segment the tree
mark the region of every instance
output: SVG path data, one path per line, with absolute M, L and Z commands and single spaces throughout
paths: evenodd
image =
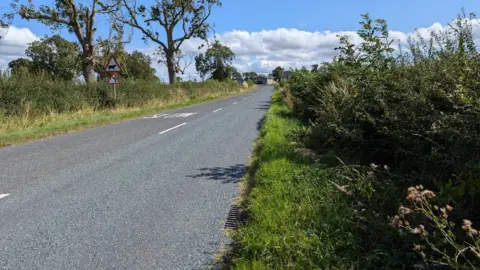
M 244 80 L 243 79 L 242 74 L 239 72 L 238 71 L 235 67 L 231 66 L 230 65 L 232 75 L 232 79 L 238 81 Z
M 317 72 L 319 67 L 319 65 L 317 64 L 315 64 L 311 66 L 311 72 Z
M 283 77 L 284 71 L 284 69 L 279 66 L 275 68 L 272 72 L 273 76 L 275 81 L 280 82 Z
M 8 29 L 13 20 L 14 16 L 14 14 L 10 13 L 4 13 L 0 18 L 0 29 L 7 29 L 8 32 Z M 2 39 L 4 37 L 1 35 L 0 34 L 0 39 Z M 1 11 L 4 8 L 0 8 Z M 4 36 L 6 33 L 3 33 Z
M 157 0 L 153 5 L 148 8 L 143 5 L 137 7 L 136 0 L 130 3 L 132 0 L 121 0 L 121 8 L 124 12 L 117 19 L 123 23 L 141 31 L 144 36 L 144 40 L 148 39 L 158 44 L 160 54 L 164 59 L 168 72 L 170 85 L 175 82 L 175 75 L 181 71 L 180 67 L 177 60 L 182 54 L 180 48 L 185 40 L 196 37 L 207 40 L 207 34 L 211 27 L 206 21 L 209 18 L 214 6 L 221 6 L 221 0 Z M 160 38 L 162 31 L 165 35 L 166 42 Z
M 79 75 L 80 71 L 80 57 L 81 53 L 78 44 L 73 42 L 69 42 L 57 34 L 51 37 L 46 36 L 39 41 L 35 41 L 29 45 L 29 46 L 26 50 L 26 55 L 32 59 L 32 69 L 37 72 L 40 71 L 44 72 L 54 78 L 58 78 L 66 80 L 71 80 Z
M 95 60 L 94 53 L 95 49 L 94 40 L 94 36 L 97 29 L 94 27 L 97 14 L 104 13 L 110 7 L 103 4 L 98 0 L 91 0 L 91 4 L 87 6 L 77 0 L 77 4 L 74 0 L 55 0 L 55 4 L 51 6 L 44 5 L 36 6 L 29 0 L 27 5 L 23 5 L 14 4 L 13 6 L 17 13 L 24 19 L 30 20 L 31 19 L 36 20 L 54 29 L 66 28 L 70 33 L 74 33 L 82 50 L 81 59 L 82 72 L 86 82 L 90 83 L 95 81 L 96 77 L 94 69 Z M 116 5 L 114 3 L 112 7 Z
M 14 75 L 22 75 L 26 74 L 31 73 L 33 68 L 33 62 L 25 58 L 20 58 L 9 62 L 9 64 L 8 65 L 11 71 L 11 74 Z
M 152 62 L 149 56 L 138 51 L 136 51 L 127 54 L 124 60 L 121 64 L 122 68 L 121 76 L 127 78 L 139 79 L 144 80 L 158 80 L 158 78 L 155 74 L 156 70 L 150 66 Z
M 243 75 L 246 81 L 247 80 L 255 80 L 256 77 L 258 77 L 258 74 L 255 72 L 244 72 Z
M 195 62 L 196 68 L 203 80 L 207 74 L 211 73 L 211 78 L 216 80 L 223 81 L 232 77 L 232 71 L 231 63 L 235 57 L 235 55 L 229 47 L 222 45 L 217 39 L 210 48 L 208 48 L 205 54 L 202 53 L 195 57 Z

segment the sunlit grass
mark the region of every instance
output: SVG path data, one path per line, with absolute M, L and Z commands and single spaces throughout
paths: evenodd
M 140 107 L 120 107 L 108 110 L 95 110 L 88 107 L 75 112 L 57 113 L 25 117 L 0 117 L 0 147 L 42 138 L 67 132 L 74 131 L 105 124 L 112 123 L 145 115 L 192 105 L 228 96 L 244 93 L 246 91 L 234 92 L 211 93 L 195 99 L 191 99 L 178 95 L 176 98 L 169 101 L 157 100 L 152 100 L 145 105 Z
M 276 92 L 262 128 L 255 152 L 252 158 L 253 180 L 248 176 L 245 184 L 251 187 L 242 189 L 252 191 L 246 192 L 244 200 L 249 218 L 248 222 L 234 235 L 237 245 L 234 250 L 232 260 L 235 269 L 309 269 L 331 267 L 350 267 L 355 261 L 336 253 L 338 249 L 355 250 L 355 239 L 348 234 L 344 220 L 353 213 L 346 200 L 336 192 L 328 181 L 328 173 L 311 162 L 304 156 L 295 150 L 297 140 L 296 135 L 301 127 L 300 122 L 289 116 L 292 112 L 280 100 L 279 92 Z M 351 252 L 351 257 L 355 256 L 355 252 Z

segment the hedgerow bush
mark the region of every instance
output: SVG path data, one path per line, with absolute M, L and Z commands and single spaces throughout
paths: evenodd
M 365 240 L 365 254 L 378 254 L 378 256 L 366 256 L 361 265 L 368 268 L 388 265 L 393 268 L 423 265 L 423 267 L 441 266 L 440 260 L 418 262 L 419 257 L 413 257 L 404 249 L 411 243 L 391 226 L 386 226 L 390 219 L 388 215 L 394 214 L 405 197 L 407 188 L 415 184 L 438 191 L 434 200 L 454 205 L 455 212 L 451 216 L 451 222 L 461 224 L 462 218 L 471 217 L 473 224 L 479 224 L 480 195 L 479 163 L 480 133 L 480 57 L 473 37 L 474 15 L 466 16 L 462 14 L 441 32 L 432 33 L 428 38 L 417 35 L 395 49 L 395 42 L 390 38 L 386 22 L 380 19 L 374 21 L 367 15 L 362 15 L 361 29 L 357 32 L 363 41 L 359 44 L 352 44 L 348 37 L 340 37 L 339 56 L 331 63 L 323 64 L 315 73 L 304 69 L 296 70 L 289 79 L 285 95 L 297 113 L 309 126 L 304 135 L 307 146 L 322 154 L 333 153 L 346 162 L 346 168 L 351 165 L 369 166 L 379 164 L 388 168 L 388 173 L 370 170 L 370 174 L 380 174 L 375 181 L 366 181 L 364 172 L 356 176 L 340 177 L 337 184 L 348 186 L 353 190 L 347 197 L 354 203 L 362 203 L 365 214 L 363 220 L 357 223 L 360 233 Z M 350 172 L 344 169 L 340 174 Z
M 117 86 L 117 99 L 114 99 L 112 87 L 103 82 L 88 84 L 76 81 L 56 80 L 43 74 L 33 74 L 23 73 L 11 75 L 6 72 L 0 72 L 0 116 L 31 116 L 75 111 L 87 108 L 102 109 L 117 106 L 131 107 L 140 106 L 154 102 L 180 102 L 212 95 L 238 91 L 242 88 L 234 81 L 221 82 L 210 80 L 203 82 L 187 82 L 179 83 L 173 86 L 156 81 L 123 79 L 121 84 Z

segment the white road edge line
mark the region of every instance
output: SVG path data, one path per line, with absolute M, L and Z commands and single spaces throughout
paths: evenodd
M 235 102 L 232 104 L 237 104 L 239 102 Z
M 0 194 L 0 199 L 4 198 L 10 195 L 11 194 Z
M 163 131 L 157 134 L 163 134 L 174 129 L 182 126 L 188 124 L 186 123 L 186 122 L 179 125 L 173 127 Z
M 212 112 L 214 113 L 219 111 L 223 109 L 221 108 L 219 109 L 218 109 Z

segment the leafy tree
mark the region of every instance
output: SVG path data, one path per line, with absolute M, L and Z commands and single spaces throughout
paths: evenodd
M 11 74 L 14 75 L 21 75 L 26 74 L 32 72 L 33 65 L 32 61 L 29 60 L 25 58 L 20 58 L 9 62 L 9 64 L 8 65 L 11 70 Z
M 26 51 L 26 55 L 32 59 L 32 70 L 44 72 L 54 78 L 58 78 L 66 80 L 71 80 L 77 76 L 78 76 L 80 68 L 79 62 L 81 53 L 79 47 L 76 43 L 70 42 L 58 35 L 55 35 L 51 37 L 46 36 L 39 41 L 35 41 L 29 45 Z
M 243 80 L 243 77 L 241 73 L 239 72 L 238 71 L 235 67 L 231 66 L 230 65 L 232 77 L 233 80 L 237 80 L 238 81 Z
M 120 62 L 121 68 L 120 76 L 124 78 L 128 78 L 146 80 L 158 80 L 158 78 L 155 74 L 156 70 L 151 67 L 152 60 L 149 56 L 138 51 L 135 51 L 131 53 L 126 52 L 123 43 L 119 40 L 112 39 L 104 40 L 99 39 L 97 47 L 98 53 L 97 51 L 99 61 L 94 70 L 99 74 L 99 80 L 105 80 L 108 76 L 107 72 L 105 72 L 105 64 L 110 58 L 112 54 Z
M 94 37 L 96 31 L 95 20 L 98 14 L 103 13 L 110 7 L 105 5 L 100 1 L 96 0 L 92 0 L 91 5 L 85 5 L 79 1 L 71 0 L 55 0 L 55 4 L 49 6 L 45 5 L 37 6 L 30 1 L 25 5 L 16 3 L 12 5 L 16 12 L 24 19 L 31 20 L 29 19 L 37 20 L 55 30 L 65 28 L 71 33 L 74 33 L 82 50 L 81 57 L 82 72 L 86 82 L 92 82 L 96 80 L 94 68 L 95 61 L 94 52 L 95 52 Z
M 254 79 L 259 76 L 258 75 L 256 72 L 244 72 L 243 75 L 245 80 L 256 80 Z
M 273 70 L 272 73 L 275 80 L 275 81 L 280 82 L 283 77 L 284 71 L 284 69 L 279 66 Z
M 151 58 L 147 55 L 138 51 L 131 52 L 126 55 L 124 60 L 121 64 L 122 66 L 122 70 L 121 75 L 122 77 L 138 79 L 147 80 L 158 80 L 158 78 L 155 74 L 156 70 L 150 66 L 152 62 Z
M 13 20 L 14 16 L 14 14 L 10 13 L 4 13 L 0 18 L 0 29 L 8 29 L 10 25 Z M 0 35 L 0 39 L 2 39 L 4 37 Z M 4 8 L 0 9 L 1 10 Z
M 180 66 L 177 59 L 182 56 L 180 48 L 185 40 L 196 37 L 207 40 L 207 34 L 211 27 L 206 21 L 210 17 L 213 7 L 222 5 L 220 0 L 157 0 L 153 5 L 148 8 L 142 4 L 137 7 L 136 1 L 126 0 L 119 0 L 125 15 L 116 18 L 121 22 L 141 31 L 144 36 L 144 40 L 151 40 L 159 45 L 159 52 L 164 60 L 168 71 L 170 84 L 174 83 L 176 74 L 181 72 Z M 164 32 L 166 41 L 161 40 L 161 33 Z
M 203 80 L 207 74 L 211 73 L 211 78 L 216 80 L 223 81 L 229 78 L 231 78 L 233 70 L 232 71 L 231 63 L 235 57 L 235 55 L 229 47 L 222 45 L 217 39 L 212 46 L 208 48 L 205 54 L 202 53 L 195 58 L 196 68 Z
M 319 65 L 317 64 L 315 64 L 311 66 L 311 72 L 317 72 L 319 68 Z

